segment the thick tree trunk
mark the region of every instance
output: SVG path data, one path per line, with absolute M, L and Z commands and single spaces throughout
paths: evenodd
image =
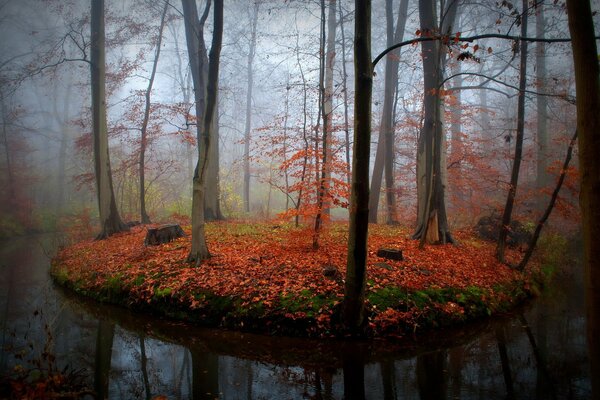
M 396 222 L 395 209 L 395 200 L 393 186 L 394 181 L 393 172 L 394 150 L 394 102 L 398 77 L 398 71 L 400 51 L 396 50 L 389 53 L 386 57 L 384 84 L 384 98 L 378 143 L 374 164 L 370 195 L 369 223 L 377 223 L 377 218 L 383 173 L 385 169 L 386 195 L 386 204 L 387 208 L 386 223 L 391 224 Z M 386 0 L 386 16 L 387 48 L 402 41 L 406 24 L 408 0 L 400 1 L 395 31 L 393 21 L 392 0 Z
M 101 230 L 96 239 L 102 239 L 119 232 L 128 230 L 127 226 L 122 222 L 117 209 L 112 181 L 108 143 L 105 90 L 105 39 L 104 16 L 104 0 L 91 0 L 91 44 L 90 57 L 92 104 L 93 144 L 96 184 Z
M 206 190 L 204 206 L 205 220 L 208 221 L 223 220 L 224 218 L 220 206 L 220 181 L 219 177 L 220 163 L 219 140 L 218 105 L 218 99 L 215 107 L 215 111 L 212 120 L 210 144 L 206 180 Z
M 499 261 L 504 262 L 504 255 L 507 237 L 513 210 L 516 194 L 518 184 L 523 145 L 525 114 L 525 97 L 527 64 L 527 54 L 528 46 L 526 41 L 521 41 L 520 46 L 520 72 L 517 117 L 517 127 L 515 145 L 515 153 L 512 168 L 510 185 L 506 202 L 502 218 L 500 233 L 496 251 L 496 255 Z M 521 16 L 521 37 L 527 37 L 528 9 L 528 4 L 527 0 L 523 0 L 522 6 L 523 12 Z
M 250 210 L 250 146 L 252 106 L 253 76 L 253 62 L 256 48 L 257 26 L 259 7 L 259 2 L 254 2 L 249 48 L 247 59 L 247 81 L 246 104 L 246 113 L 244 137 L 244 174 L 243 191 L 244 211 L 249 214 Z
M 420 248 L 427 242 L 448 243 L 454 242 L 448 228 L 445 200 L 446 161 L 445 137 L 443 133 L 442 112 L 442 104 L 440 93 L 443 74 L 442 64 L 444 55 L 442 44 L 438 41 L 422 41 L 423 57 L 424 85 L 424 116 L 423 125 L 419 139 L 417 159 L 418 210 L 417 225 L 413 238 L 420 240 Z M 424 34 L 436 30 L 436 24 L 437 18 L 433 0 L 419 0 L 419 12 L 421 24 L 421 30 Z M 451 31 L 456 12 L 457 2 L 451 2 L 444 14 L 444 20 L 442 28 L 443 33 L 447 34 Z
M 141 128 L 140 155 L 139 160 L 139 175 L 140 185 L 139 189 L 140 203 L 140 216 L 142 224 L 148 224 L 151 222 L 146 210 L 146 198 L 145 175 L 145 155 L 147 148 L 147 130 L 149 121 L 151 104 L 151 94 L 155 77 L 161 50 L 164 26 L 169 3 L 166 2 L 163 9 L 158 33 L 154 60 L 148 84 L 145 95 L 145 104 L 144 115 Z
M 195 262 L 197 266 L 202 261 L 210 256 L 206 242 L 205 232 L 204 203 L 206 184 L 206 174 L 209 157 L 212 123 L 216 107 L 219 71 L 219 63 L 223 30 L 223 0 L 214 0 L 214 27 L 208 67 L 207 79 L 204 83 L 204 74 L 202 69 L 206 58 L 206 50 L 203 37 L 204 22 L 208 14 L 209 2 L 201 20 L 199 19 L 195 2 L 191 0 L 182 0 L 187 41 L 194 86 L 197 119 L 198 159 L 194 174 L 192 200 L 192 240 L 190 253 L 187 258 L 188 262 Z
M 365 321 L 364 314 L 364 303 L 366 279 L 367 240 L 368 234 L 369 186 L 369 168 L 371 129 L 371 106 L 373 73 L 371 59 L 371 0 L 355 0 L 355 37 L 354 41 L 355 85 L 353 167 L 350 208 L 350 218 L 345 291 L 343 309 L 343 323 L 350 332 L 359 332 Z
M 582 215 L 582 227 L 584 247 L 584 267 L 588 346 L 591 371 L 592 399 L 600 399 L 600 220 L 600 150 L 600 84 L 596 42 L 590 2 L 578 0 L 567 0 L 567 5 L 574 60 L 577 100 L 577 120 L 580 187 L 580 204 Z

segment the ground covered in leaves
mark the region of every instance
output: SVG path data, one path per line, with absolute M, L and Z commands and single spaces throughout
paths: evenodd
M 188 236 L 160 246 L 144 246 L 146 227 L 135 227 L 130 231 L 99 241 L 84 241 L 61 250 L 53 262 L 51 273 L 55 281 L 80 293 L 97 299 L 200 324 L 278 334 L 324 337 L 340 335 L 339 313 L 344 290 L 347 238 L 347 224 L 333 223 L 322 232 L 319 250 L 312 250 L 312 238 L 310 229 L 277 224 L 222 222 L 207 224 L 208 244 L 212 257 L 197 268 L 185 262 L 190 246 L 189 227 L 183 227 Z M 406 228 L 372 225 L 370 229 L 367 286 L 368 333 L 374 336 L 400 336 L 429 328 L 449 325 L 506 311 L 530 295 L 534 286 L 530 273 L 525 275 L 497 262 L 494 257 L 494 245 L 475 238 L 471 231 L 455 232 L 459 245 L 431 245 L 420 251 Z M 404 261 L 392 261 L 375 256 L 379 248 L 402 249 Z

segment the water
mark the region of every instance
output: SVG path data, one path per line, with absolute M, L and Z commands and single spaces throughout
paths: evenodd
M 0 243 L 0 315 L 1 343 L 0 374 L 10 373 L 18 363 L 29 369 L 32 360 L 43 360 L 43 351 L 56 356 L 56 369 L 66 366 L 102 397 L 113 399 L 150 399 L 161 394 L 169 399 L 208 398 L 237 399 L 439 399 L 585 399 L 590 397 L 589 361 L 587 355 L 583 301 L 579 270 L 563 277 L 538 299 L 508 315 L 454 329 L 436 332 L 414 339 L 362 342 L 323 341 L 273 337 L 198 328 L 80 299 L 54 286 L 48 276 L 49 258 L 56 246 L 55 237 L 39 236 Z

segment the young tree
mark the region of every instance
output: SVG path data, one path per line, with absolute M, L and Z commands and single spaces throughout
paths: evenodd
M 588 346 L 591 369 L 592 399 L 600 399 L 600 247 L 599 243 L 600 233 L 600 160 L 598 156 L 600 152 L 600 69 L 598 64 L 595 34 L 590 2 L 581 0 L 567 0 L 567 6 L 574 61 L 577 99 L 577 119 L 580 185 L 580 203 L 582 215 L 584 251 L 584 264 Z
M 91 0 L 91 43 L 90 58 L 93 130 L 93 141 L 95 172 L 101 230 L 96 239 L 102 239 L 119 232 L 129 229 L 122 221 L 117 209 L 113 187 L 108 144 L 105 90 L 105 37 L 104 14 L 104 0 Z
M 148 81 L 148 85 L 145 94 L 145 101 L 144 116 L 142 122 L 140 144 L 139 169 L 139 174 L 140 186 L 139 190 L 140 202 L 140 217 L 143 224 L 150 224 L 150 219 L 147 213 L 146 208 L 145 163 L 145 155 L 147 147 L 147 135 L 148 123 L 150 118 L 151 100 L 151 94 L 155 78 L 156 72 L 161 50 L 164 27 L 169 4 L 166 0 L 164 6 L 162 13 L 156 40 L 156 46 L 155 55 L 152 66 L 152 70 Z
M 366 269 L 369 203 L 369 169 L 371 130 L 371 111 L 373 68 L 371 60 L 371 0 L 355 0 L 355 28 L 354 51 L 355 77 L 354 133 L 352 181 L 351 189 L 350 214 L 346 276 L 343 310 L 343 322 L 349 331 L 358 332 L 364 323 L 364 303 L 366 279 Z
M 326 23 L 325 12 L 325 0 L 321 0 L 321 40 L 320 63 L 321 64 L 319 81 L 321 102 L 320 106 L 323 125 L 322 132 L 322 152 L 321 175 L 319 181 L 317 196 L 317 213 L 315 219 L 313 242 L 313 249 L 319 248 L 318 240 L 323 218 L 323 214 L 329 214 L 329 209 L 328 190 L 331 173 L 330 167 L 332 155 L 331 148 L 331 139 L 333 128 L 332 118 L 333 104 L 333 76 L 335 57 L 336 9 L 336 0 L 329 0 L 327 22 L 327 31 L 325 28 Z M 325 52 L 325 42 L 327 46 L 326 55 Z
M 250 212 L 250 151 L 250 141 L 252 109 L 253 74 L 253 65 L 256 48 L 257 36 L 257 26 L 259 7 L 260 2 L 256 1 L 253 9 L 251 29 L 250 40 L 247 61 L 247 81 L 246 104 L 246 115 L 244 135 L 244 184 L 243 189 L 244 211 L 248 213 Z
M 194 0 L 182 0 L 182 4 L 188 52 L 192 72 L 197 120 L 198 161 L 194 172 L 192 204 L 192 240 L 190 253 L 187 258 L 188 262 L 195 262 L 197 266 L 203 260 L 209 257 L 205 234 L 204 204 L 206 175 L 211 137 L 211 131 L 214 127 L 212 122 L 215 114 L 218 87 L 219 65 L 223 31 L 223 0 L 215 0 L 213 13 L 214 23 L 213 37 L 209 57 L 206 56 L 206 49 L 203 35 L 205 22 L 208 16 L 210 5 L 209 1 L 201 18 L 198 17 L 198 10 Z M 208 59 L 208 70 L 205 76 L 206 59 Z

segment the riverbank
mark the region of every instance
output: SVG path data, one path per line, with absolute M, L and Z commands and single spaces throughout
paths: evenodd
M 197 324 L 278 335 L 325 337 L 337 336 L 341 331 L 338 321 L 340 306 L 343 298 L 347 236 L 345 223 L 333 224 L 322 233 L 320 250 L 313 251 L 310 230 L 275 224 L 223 222 L 207 224 L 208 246 L 213 256 L 198 268 L 184 262 L 190 245 L 189 227 L 183 227 L 188 236 L 160 246 L 144 246 L 146 227 L 134 227 L 130 232 L 116 235 L 102 241 L 84 241 L 61 250 L 52 262 L 51 274 L 57 283 L 94 299 Z M 471 231 L 455 232 L 460 245 L 427 246 L 424 250 L 418 250 L 416 241 L 408 239 L 409 231 L 403 228 L 374 225 L 370 228 L 367 288 L 367 311 L 370 336 L 401 336 L 428 329 L 460 323 L 506 311 L 536 292 L 535 273 L 522 274 L 497 262 L 494 257 L 494 245 L 476 238 Z M 402 249 L 404 261 L 395 261 L 376 256 L 379 248 Z M 519 257 L 513 250 L 508 257 Z

